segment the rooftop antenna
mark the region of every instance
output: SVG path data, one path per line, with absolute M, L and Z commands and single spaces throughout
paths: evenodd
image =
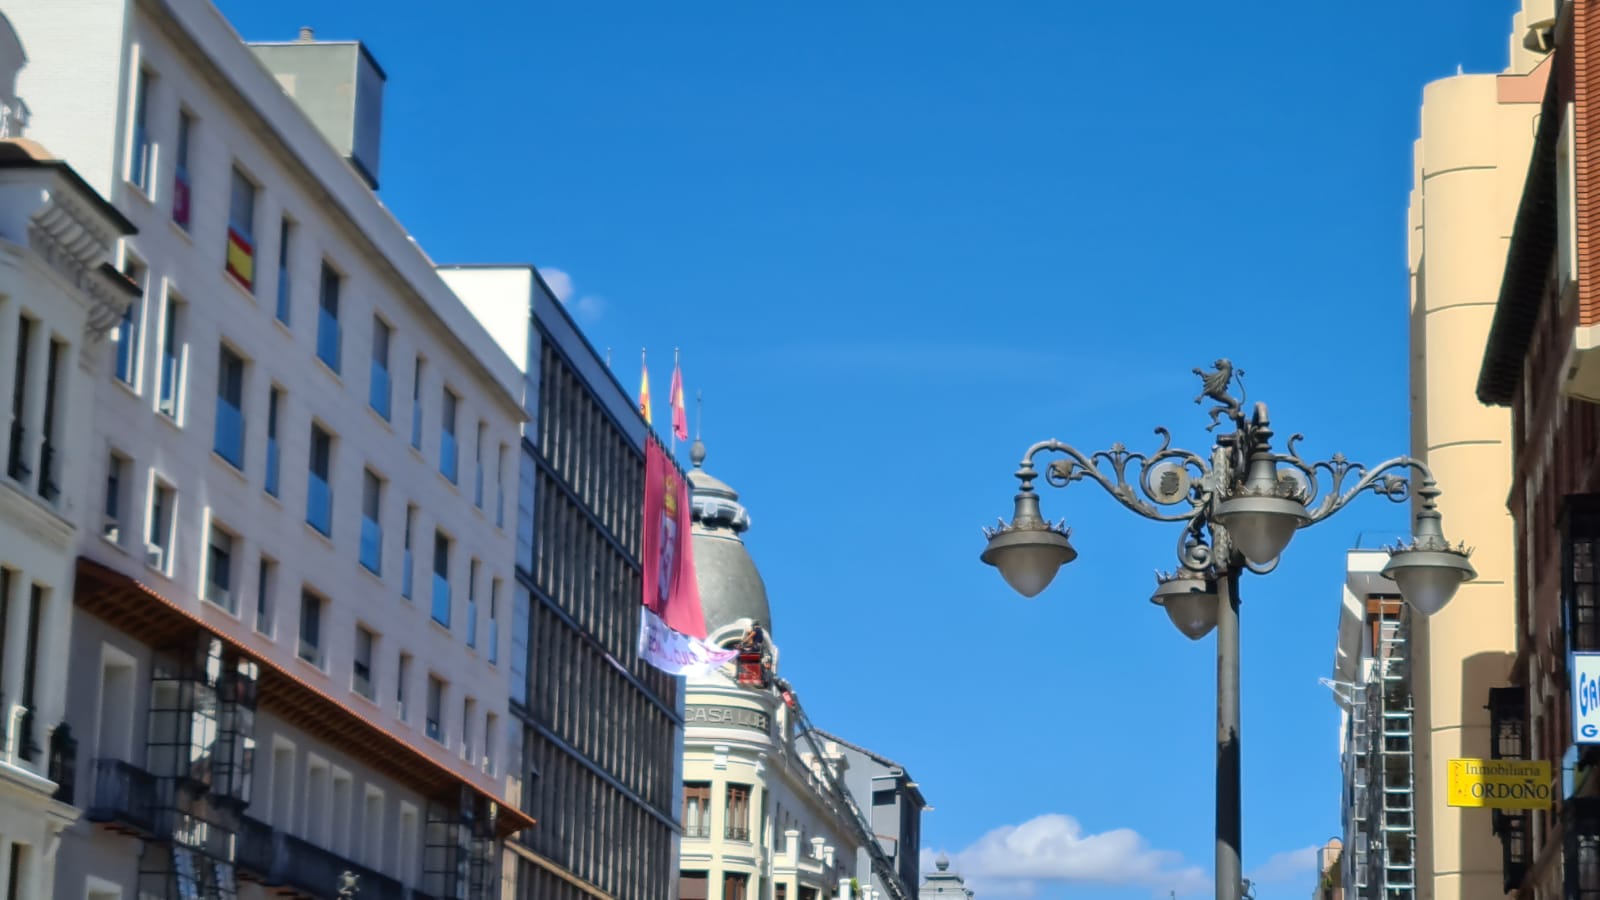
M 701 440 L 701 426 L 703 419 L 703 392 L 697 389 L 696 402 L 696 418 L 695 439 L 697 442 Z
M 608 346 L 606 349 L 605 360 L 608 370 L 612 369 L 612 348 Z

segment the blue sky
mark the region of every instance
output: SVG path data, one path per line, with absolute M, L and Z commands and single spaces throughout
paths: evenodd
M 1195 3 L 860 3 L 526 4 L 222 0 L 246 39 L 284 40 L 309 23 L 324 38 L 367 40 L 388 74 L 381 194 L 438 262 L 532 262 L 565 272 L 579 318 L 631 388 L 641 346 L 650 349 L 657 398 L 665 397 L 673 347 L 681 347 L 689 392 L 704 391 L 708 468 L 742 491 L 756 523 L 747 539 L 766 577 L 786 672 L 821 725 L 906 762 L 937 809 L 924 818 L 925 845 L 950 851 L 989 897 L 1030 886 L 977 870 L 1027 871 L 1028 853 L 1063 841 L 1082 879 L 1036 879 L 1037 896 L 1131 900 L 1210 883 L 1214 644 L 1186 642 L 1147 601 L 1156 567 L 1170 567 L 1176 533 L 1122 512 L 1090 486 L 1046 492 L 1046 514 L 1070 519 L 1081 557 L 1037 600 L 1021 601 L 979 560 L 981 526 L 1008 512 L 1017 457 L 1037 438 L 1149 447 L 1157 423 L 1197 450 L 1209 444 L 1190 369 L 1226 355 L 1247 371 L 1251 398 L 1270 401 L 1279 433 L 1306 432 L 1306 452 L 1374 460 L 1407 451 L 1405 208 L 1422 85 L 1455 72 L 1503 68 L 1513 0 L 1410 0 L 1387 4 L 1280 4 L 1226 13 Z M 1302 853 L 1337 832 L 1336 706 L 1316 678 L 1329 672 L 1344 549 L 1389 540 L 1407 528 L 1405 511 L 1374 497 L 1296 539 L 1277 574 L 1244 584 L 1245 869 L 1264 875 L 1258 900 L 1305 897 L 1314 878 Z

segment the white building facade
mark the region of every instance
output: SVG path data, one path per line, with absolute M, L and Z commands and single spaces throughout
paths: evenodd
M 497 897 L 503 875 L 502 838 L 533 823 L 511 803 L 517 768 L 507 757 L 509 616 L 521 376 L 374 194 L 383 72 L 359 44 L 310 41 L 249 47 L 206 0 L 28 0 L 3 4 L 32 58 L 18 89 L 31 108 L 31 134 L 63 155 L 140 230 L 122 245 L 118 267 L 142 292 L 120 324 L 91 396 L 93 423 L 78 466 L 96 516 L 79 541 L 65 716 L 78 740 L 76 805 L 85 813 L 62 839 L 55 896 L 69 898 L 332 896 L 346 875 L 359 877 L 359 897 Z
M 73 575 L 80 534 L 96 534 L 99 524 L 88 474 L 95 467 L 89 454 L 94 384 L 104 371 L 107 336 L 133 298 L 133 288 L 109 266 L 117 241 L 133 227 L 69 168 L 33 142 L 12 138 L 0 142 L 0 394 L 5 404 L 5 440 L 0 441 L 0 864 L 0 896 L 52 897 L 60 833 L 78 819 L 71 766 L 75 741 L 66 715 L 70 621 Z M 0 86 L 6 111 L 24 111 L 11 88 L 25 57 L 8 22 L 0 17 Z M 7 114 L 5 131 L 16 136 L 24 116 Z
M 1340 735 L 1342 852 L 1340 880 L 1348 897 L 1404 900 L 1417 896 L 1414 706 L 1406 609 L 1396 584 L 1381 574 L 1389 553 L 1379 550 L 1355 550 L 1348 553 L 1333 676 L 1330 682 L 1341 711 Z
M 718 672 L 685 679 L 682 839 L 679 861 L 679 900 L 812 900 L 852 896 L 853 885 L 868 884 L 870 871 L 857 869 L 861 847 L 849 819 L 853 813 L 836 800 L 823 781 L 824 773 L 843 784 L 848 764 L 843 748 L 824 739 L 820 759 L 797 732 L 796 716 L 775 692 L 739 686 L 731 663 Z M 696 568 L 710 641 L 726 647 L 738 641 L 752 623 L 763 624 L 770 643 L 772 622 L 764 584 L 742 541 L 751 519 L 732 488 L 704 471 L 705 448 L 698 440 L 692 449 L 693 535 Z M 780 655 L 774 642 L 769 647 L 775 673 Z

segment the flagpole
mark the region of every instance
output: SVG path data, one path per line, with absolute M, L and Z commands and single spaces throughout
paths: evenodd
M 701 438 L 701 426 L 703 419 L 703 392 L 697 389 L 697 408 L 696 417 L 695 440 L 700 442 Z

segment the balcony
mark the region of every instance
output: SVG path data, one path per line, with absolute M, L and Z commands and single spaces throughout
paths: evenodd
M 382 529 L 378 522 L 368 516 L 363 516 L 361 526 L 359 556 L 359 560 L 362 565 L 374 574 L 381 574 L 382 544 Z
M 308 479 L 306 522 L 324 536 L 331 536 L 331 490 L 325 478 L 313 471 Z
M 94 761 L 94 792 L 85 816 L 91 821 L 146 835 L 153 835 L 157 832 L 158 802 L 158 779 L 153 774 L 122 760 L 101 758 Z
M 337 892 L 344 872 L 358 877 L 358 896 L 364 900 L 412 900 L 419 895 L 406 891 L 399 881 L 249 817 L 243 817 L 236 865 L 241 876 L 278 889 L 280 895 L 292 892 L 311 897 L 331 897 Z
M 458 479 L 457 444 L 456 436 L 451 431 L 443 431 L 441 437 L 439 470 L 452 484 L 456 484 Z
M 8 476 L 21 483 L 26 483 L 27 479 L 31 472 L 26 459 L 26 431 L 20 421 L 13 421 L 11 427 L 8 453 L 7 472 Z
M 710 837 L 710 826 L 708 821 L 700 821 L 702 822 L 688 824 L 684 826 L 683 837 L 688 838 L 697 838 L 702 839 Z
M 335 373 L 340 372 L 340 325 L 335 315 L 325 306 L 319 307 L 319 317 L 316 344 L 317 356 Z
M 40 465 L 40 475 L 38 485 L 39 494 L 46 502 L 54 504 L 59 496 L 59 487 L 56 480 L 58 464 L 56 458 L 57 452 L 52 442 L 48 438 L 42 442 Z
M 390 377 L 387 368 L 374 359 L 371 366 L 371 375 L 369 389 L 369 403 L 372 409 L 387 421 L 390 417 Z
M 279 443 L 277 437 L 268 437 L 266 449 L 266 469 L 264 487 L 267 494 L 276 497 L 279 493 Z
M 235 468 L 243 470 L 244 442 L 244 419 L 238 406 L 224 399 L 219 398 L 216 408 L 216 418 L 214 430 L 214 452 Z
M 436 572 L 433 577 L 431 614 L 434 620 L 449 629 L 451 618 L 451 595 L 450 586 L 446 577 Z

